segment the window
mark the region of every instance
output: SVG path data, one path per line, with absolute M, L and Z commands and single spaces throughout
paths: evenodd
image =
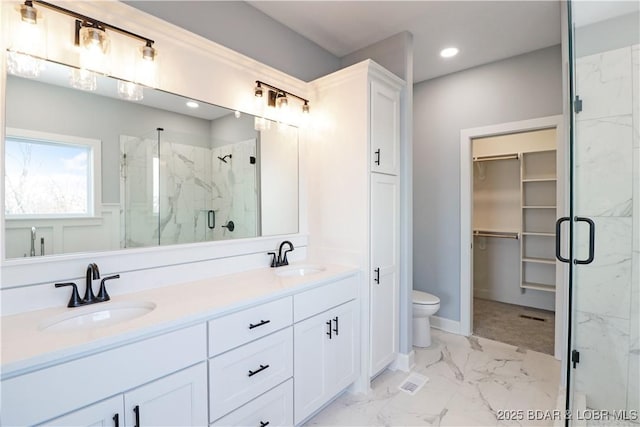
M 99 201 L 100 141 L 14 129 L 8 129 L 5 144 L 5 214 L 8 218 L 31 217 L 78 217 L 95 216 L 95 202 Z

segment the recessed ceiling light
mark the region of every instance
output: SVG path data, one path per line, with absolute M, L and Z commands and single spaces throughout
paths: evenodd
M 442 49 L 440 53 L 441 57 L 445 58 L 449 58 L 454 56 L 458 54 L 459 50 L 458 48 L 452 47 Z
M 197 102 L 193 101 L 188 101 L 187 103 L 186 101 L 186 106 L 190 108 L 198 108 L 199 106 L 199 104 Z

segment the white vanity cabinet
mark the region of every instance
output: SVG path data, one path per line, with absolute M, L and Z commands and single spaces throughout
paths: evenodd
M 357 353 L 357 305 L 354 299 L 357 295 L 356 278 L 350 278 L 295 296 L 294 304 L 298 318 L 307 318 L 294 325 L 294 379 L 295 383 L 294 410 L 296 426 L 302 422 L 351 384 L 356 379 Z
M 360 295 L 359 322 L 362 331 L 361 378 L 371 378 L 396 360 L 399 350 L 399 325 L 400 171 L 400 96 L 405 82 L 370 59 L 314 81 L 317 97 L 316 103 L 328 116 L 325 121 L 332 124 L 324 133 L 318 132 L 318 144 L 308 144 L 307 155 L 315 160 L 309 166 L 308 176 L 314 177 L 314 185 L 309 186 L 308 204 L 309 232 L 313 239 L 313 249 L 318 257 L 336 262 L 352 262 L 363 270 Z
M 162 425 L 161 420 L 188 420 L 195 425 L 206 425 L 207 417 L 206 392 L 206 325 L 203 323 L 97 353 L 3 380 L 2 385 L 2 426 L 46 424 L 65 414 L 72 418 L 50 422 L 60 424 L 82 423 L 86 421 L 88 425 L 104 422 L 108 425 L 115 425 L 114 417 L 117 413 L 120 425 L 134 425 L 135 418 L 133 408 L 139 406 L 142 418 Z M 177 415 L 177 419 L 167 415 L 167 408 Z M 119 405 L 111 406 L 116 399 L 120 401 Z
M 207 386 L 206 379 L 206 366 L 204 362 L 132 390 L 42 424 L 48 426 L 125 426 L 129 427 L 138 426 L 197 426 L 206 425 Z

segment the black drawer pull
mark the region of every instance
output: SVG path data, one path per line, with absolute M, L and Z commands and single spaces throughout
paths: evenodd
M 375 151 L 376 159 L 374 162 L 376 165 L 380 165 L 380 154 L 381 150 L 379 149 Z
M 260 365 L 260 368 L 254 371 L 249 370 L 248 375 L 250 377 L 260 372 L 261 372 L 266 369 L 269 368 L 270 365 Z
M 338 325 L 339 319 L 337 315 L 333 320 L 335 323 L 335 328 L 334 326 L 333 331 L 337 337 L 339 334 L 339 323 Z
M 326 322 L 326 325 L 328 326 L 328 330 L 325 334 L 329 336 L 329 339 L 332 339 L 332 321 L 330 320 Z
M 266 422 L 260 421 L 260 426 L 258 427 L 265 427 L 269 425 L 271 423 L 268 421 Z
M 114 425 L 115 427 L 119 427 L 119 415 L 117 412 L 113 417 Z
M 375 268 L 377 269 L 374 269 L 375 276 L 374 280 L 376 284 L 379 284 L 380 282 L 380 268 Z
M 266 324 L 270 323 L 270 320 L 261 320 L 259 323 L 255 324 L 249 324 L 249 329 L 253 329 L 257 327 L 262 326 Z

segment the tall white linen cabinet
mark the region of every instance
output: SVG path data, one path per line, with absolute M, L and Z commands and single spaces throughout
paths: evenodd
M 314 124 L 306 131 L 310 133 L 306 147 L 309 232 L 309 250 L 311 258 L 324 262 L 335 262 L 358 265 L 361 269 L 361 285 L 359 289 L 360 373 L 361 385 L 368 386 L 369 380 L 395 361 L 399 351 L 399 300 L 400 136 L 400 94 L 405 82 L 370 59 L 313 81 L 314 92 Z

